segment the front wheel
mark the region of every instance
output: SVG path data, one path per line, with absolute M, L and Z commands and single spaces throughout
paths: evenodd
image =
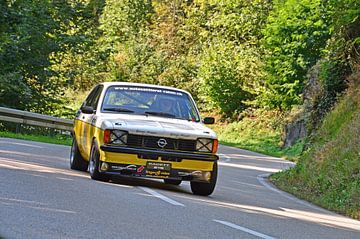
M 85 171 L 87 171 L 88 166 L 88 162 L 85 160 L 84 160 L 79 151 L 75 136 L 74 136 L 71 149 L 70 158 L 70 168 L 74 170 Z
M 211 173 L 210 182 L 197 182 L 191 181 L 190 184 L 192 192 L 196 195 L 207 196 L 213 193 L 213 191 L 214 191 L 217 179 L 217 173 L 218 169 L 217 162 L 214 162 L 213 169 L 213 170 Z
M 89 162 L 89 171 L 91 178 L 95 180 L 102 181 L 106 182 L 110 180 L 110 178 L 109 176 L 104 174 L 104 173 L 99 172 L 100 158 L 100 154 L 97 147 L 95 140 L 92 145 L 91 150 Z

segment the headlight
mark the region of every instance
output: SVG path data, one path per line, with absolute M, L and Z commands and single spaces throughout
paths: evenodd
M 212 152 L 213 148 L 213 139 L 202 138 L 198 138 L 200 139 L 197 139 L 196 146 L 196 150 L 202 152 Z
M 109 142 L 113 144 L 126 145 L 127 143 L 128 133 L 125 131 L 117 130 L 113 130 L 111 131 L 110 140 L 112 142 Z
M 104 133 L 104 143 L 108 144 L 112 144 L 125 145 L 127 144 L 127 140 L 128 134 L 126 131 L 116 130 L 105 130 Z

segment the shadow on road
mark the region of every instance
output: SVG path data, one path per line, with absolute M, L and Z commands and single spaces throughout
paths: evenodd
M 193 194 L 189 191 L 185 190 L 179 186 L 172 185 L 166 184 L 161 180 L 145 178 L 140 178 L 124 176 L 112 176 L 110 183 L 131 186 L 138 187 L 136 186 L 141 186 L 156 189 L 160 189 L 165 190 L 182 193 L 188 194 L 192 195 Z M 184 183 L 188 183 L 186 182 L 182 182 L 182 184 Z

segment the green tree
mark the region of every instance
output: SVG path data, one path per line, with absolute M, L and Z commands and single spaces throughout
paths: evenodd
M 56 80 L 64 83 L 68 91 L 78 91 L 87 90 L 103 78 L 98 74 L 105 59 L 103 55 L 99 54 L 98 46 L 96 45 L 97 41 L 102 35 L 102 31 L 98 29 L 100 24 L 99 19 L 103 11 L 105 4 L 105 0 L 87 0 L 81 1 L 79 0 L 67 5 L 62 3 L 58 5 L 61 10 L 61 14 L 57 15 L 61 24 L 58 35 L 62 50 L 52 54 L 52 68 L 57 74 Z
M 212 102 L 214 107 L 220 109 L 220 112 L 230 117 L 235 116 L 248 106 L 247 102 L 254 98 L 254 92 L 251 88 L 251 82 L 255 79 L 259 79 L 261 70 L 260 72 L 261 61 L 252 48 L 245 48 L 242 46 L 234 46 L 232 43 L 220 42 L 211 47 L 205 52 L 199 72 L 199 77 L 202 81 L 202 91 L 208 99 L 207 102 Z
M 268 23 L 264 31 L 264 45 L 267 50 L 266 65 L 266 70 L 267 74 L 265 82 L 267 89 L 261 96 L 265 105 L 275 108 L 286 109 L 300 102 L 300 96 L 303 90 L 304 82 L 308 69 L 320 59 L 322 51 L 326 45 L 326 42 L 330 36 L 329 22 L 325 7 L 325 1 L 319 0 L 314 1 L 310 0 L 278 0 L 274 2 L 273 9 L 268 19 Z
M 87 40 L 84 36 L 83 32 L 78 29 L 86 29 L 85 25 L 89 22 L 84 21 L 89 13 L 86 8 L 99 0 L 82 1 L 52 0 L 40 1 L 35 0 L 29 1 L 17 0 L 15 1 L 1 1 L 0 6 L 1 16 L 0 49 L 0 104 L 4 106 L 34 111 L 44 113 L 61 113 L 64 105 L 64 92 L 71 82 L 77 65 L 65 64 L 74 61 L 75 54 L 69 56 L 69 51 L 75 52 L 75 48 L 80 55 Z
M 50 78 L 56 74 L 50 68 L 51 64 L 50 53 L 60 50 L 60 46 L 56 38 L 57 29 L 59 29 L 59 23 L 53 17 L 57 10 L 50 1 L 28 1 L 19 0 L 15 1 L 2 1 L 1 5 L 2 19 L 0 38 L 0 78 L 1 82 L 0 101 L 0 105 L 43 112 L 51 111 L 56 107 L 59 102 L 59 93 L 60 86 L 57 82 L 53 82 Z
M 189 33 L 186 39 L 196 39 L 197 44 L 191 48 L 191 52 L 197 56 L 197 60 L 200 67 L 197 78 L 201 84 L 201 95 L 207 103 L 218 109 L 227 116 L 234 116 L 246 108 L 258 93 L 260 87 L 259 82 L 263 75 L 261 66 L 262 64 L 261 56 L 263 51 L 260 41 L 262 37 L 261 29 L 263 28 L 271 7 L 271 3 L 265 0 L 249 1 L 237 1 L 233 0 L 219 1 L 205 1 L 197 0 L 187 8 L 187 18 L 185 27 Z

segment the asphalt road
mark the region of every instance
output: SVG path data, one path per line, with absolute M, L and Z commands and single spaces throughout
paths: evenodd
M 304 202 L 274 188 L 264 177 L 268 174 L 291 166 L 290 162 L 242 150 L 221 146 L 219 151 L 221 156 L 218 183 L 214 193 L 208 197 L 195 196 L 191 194 L 189 183 L 184 181 L 180 186 L 165 185 L 161 180 L 116 178 L 110 184 L 91 180 L 88 174 L 70 170 L 68 158 L 71 147 L 11 139 L 0 138 L 0 237 L 7 238 L 183 238 L 263 238 L 267 239 L 276 238 L 360 238 L 360 221 L 352 220 Z

